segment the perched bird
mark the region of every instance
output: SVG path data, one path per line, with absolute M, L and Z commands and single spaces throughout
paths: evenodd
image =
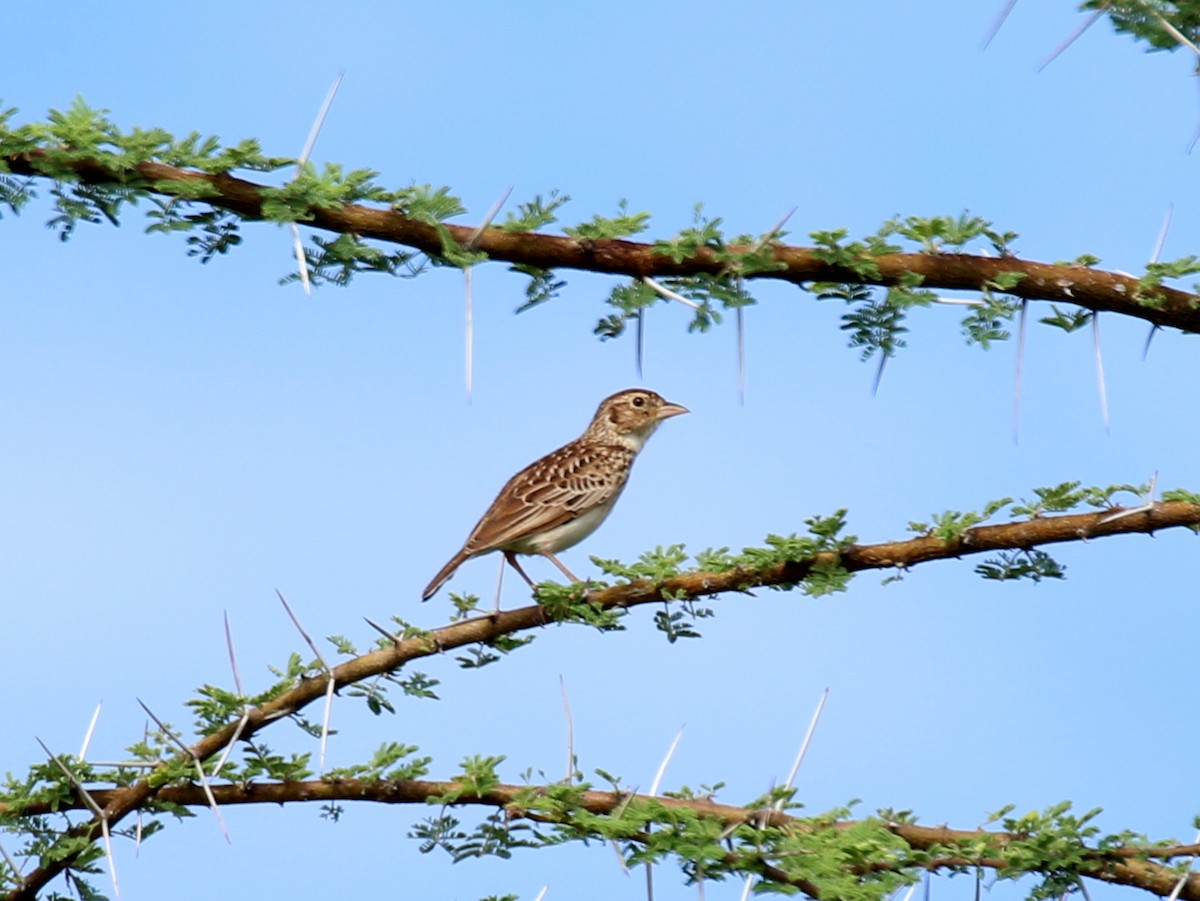
M 659 423 L 670 417 L 690 412 L 683 406 L 670 403 L 653 391 L 629 388 L 603 400 L 582 436 L 528 466 L 510 479 L 471 532 L 463 546 L 436 575 L 423 592 L 422 599 L 427 601 L 467 559 L 498 550 L 530 586 L 534 585 L 515 559 L 517 554 L 539 554 L 550 560 L 573 582 L 579 581 L 556 557 L 554 553 L 576 545 L 594 531 L 609 514 L 626 483 L 635 458 Z

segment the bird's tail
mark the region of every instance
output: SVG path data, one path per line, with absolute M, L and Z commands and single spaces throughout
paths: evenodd
M 422 593 L 422 601 L 427 600 L 435 594 L 445 582 L 453 576 L 457 569 L 469 556 L 460 551 L 449 560 L 436 575 Z

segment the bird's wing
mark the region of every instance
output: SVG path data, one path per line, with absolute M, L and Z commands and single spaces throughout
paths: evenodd
M 468 555 L 499 549 L 567 523 L 590 510 L 615 500 L 626 482 L 634 454 L 629 449 L 619 446 L 573 442 L 535 462 L 509 480 L 467 539 L 463 549 Z

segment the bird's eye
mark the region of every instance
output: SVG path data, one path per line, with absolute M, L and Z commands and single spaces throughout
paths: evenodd
M 642 396 L 635 396 L 631 401 L 632 405 L 636 407 L 641 407 L 645 405 L 645 398 Z

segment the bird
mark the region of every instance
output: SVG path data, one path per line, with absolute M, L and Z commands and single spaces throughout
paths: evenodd
M 532 588 L 533 583 L 516 560 L 516 554 L 546 556 L 572 583 L 581 581 L 555 556 L 556 552 L 572 547 L 590 535 L 608 516 L 625 486 L 635 458 L 662 420 L 689 412 L 686 407 L 667 401 L 654 391 L 636 388 L 620 391 L 602 400 L 584 434 L 521 470 L 507 482 L 461 546 L 425 588 L 421 600 L 430 599 L 466 560 L 498 550 Z

